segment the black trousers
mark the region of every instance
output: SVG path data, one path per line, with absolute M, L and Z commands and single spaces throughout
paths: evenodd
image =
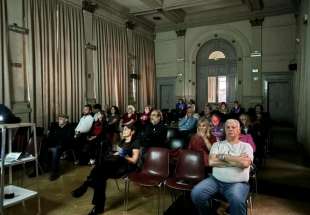
M 101 163 L 100 165 L 96 165 L 92 170 L 90 174 L 87 179 L 88 186 L 89 186 L 93 187 L 94 191 L 92 202 L 92 204 L 96 205 L 96 206 L 104 208 L 106 197 L 106 184 L 108 179 L 111 178 L 119 178 L 123 176 L 130 171 L 130 169 L 127 161 L 125 158 L 118 156 L 109 156 L 111 157 L 106 157 Z

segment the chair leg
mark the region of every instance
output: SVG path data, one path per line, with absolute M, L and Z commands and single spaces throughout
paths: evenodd
M 119 192 L 121 192 L 121 190 L 117 179 L 114 179 L 116 185 Z
M 130 183 L 128 178 L 123 179 L 125 180 L 125 191 L 124 195 L 125 193 L 124 204 L 124 209 L 127 214 L 128 208 L 128 203 L 129 189 L 129 183 Z
M 248 206 L 249 204 L 250 210 L 250 215 L 253 215 L 253 205 L 252 196 L 250 195 L 247 201 Z
M 161 186 L 163 185 L 159 184 L 159 188 L 158 186 L 159 190 L 158 197 L 158 203 L 157 214 L 160 215 L 160 211 L 161 201 Z
M 75 153 L 74 150 L 71 150 L 74 162 L 74 165 L 77 165 L 78 163 L 78 161 Z

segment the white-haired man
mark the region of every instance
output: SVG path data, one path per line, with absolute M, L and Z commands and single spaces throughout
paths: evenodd
M 250 145 L 239 140 L 240 130 L 240 125 L 238 121 L 233 119 L 228 119 L 225 124 L 225 128 L 226 140 L 214 143 L 210 151 L 209 160 L 209 165 L 213 167 L 212 175 L 195 186 L 192 191 L 191 195 L 192 199 L 200 214 L 210 214 L 210 209 L 208 203 L 210 198 L 214 197 L 214 194 L 219 193 L 225 197 L 229 203 L 231 215 L 245 215 L 247 210 L 246 201 L 249 190 L 249 185 L 248 185 L 250 166 L 253 160 L 253 151 Z

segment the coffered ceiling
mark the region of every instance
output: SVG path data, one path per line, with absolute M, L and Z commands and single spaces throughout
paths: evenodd
M 156 31 L 163 31 L 175 29 L 179 29 L 201 25 L 216 24 L 235 21 L 258 18 L 296 12 L 299 4 L 300 0 L 91 0 L 98 3 L 99 7 L 107 7 L 115 9 L 123 16 L 132 21 L 134 24 L 141 23 L 148 26 Z

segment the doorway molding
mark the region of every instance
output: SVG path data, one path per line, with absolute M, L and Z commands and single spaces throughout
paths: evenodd
M 156 100 L 156 107 L 159 108 L 160 108 L 161 104 L 160 103 L 161 99 L 160 96 L 160 91 L 161 85 L 173 85 L 174 90 L 173 95 L 174 93 L 174 105 L 176 102 L 176 77 L 172 76 L 173 77 L 169 76 L 170 77 L 160 77 L 156 78 L 156 95 L 157 93 Z
M 188 54 L 189 69 L 188 73 L 185 73 L 185 77 L 187 81 L 192 80 L 197 80 L 197 72 L 196 63 L 197 55 L 201 47 L 210 40 L 215 39 L 223 39 L 229 41 L 236 51 L 237 57 L 237 68 L 236 77 L 237 83 L 236 99 L 242 102 L 243 89 L 241 84 L 243 80 L 243 71 L 250 71 L 251 65 L 250 56 L 251 50 L 251 46 L 248 38 L 237 29 L 231 26 L 227 25 L 222 25 L 220 26 L 208 26 L 208 28 L 201 30 L 206 32 L 200 32 L 196 34 L 197 36 L 193 38 L 189 41 L 187 46 L 189 55 Z M 196 85 L 192 84 L 187 90 L 186 95 L 190 98 L 196 98 Z
M 263 93 L 262 91 L 263 97 L 263 105 L 265 110 L 268 111 L 269 106 L 268 103 L 268 87 L 270 83 L 288 82 L 292 91 L 292 96 L 293 94 L 293 78 L 294 72 L 288 71 L 290 72 L 265 72 L 262 74 L 263 88 L 262 86 Z

